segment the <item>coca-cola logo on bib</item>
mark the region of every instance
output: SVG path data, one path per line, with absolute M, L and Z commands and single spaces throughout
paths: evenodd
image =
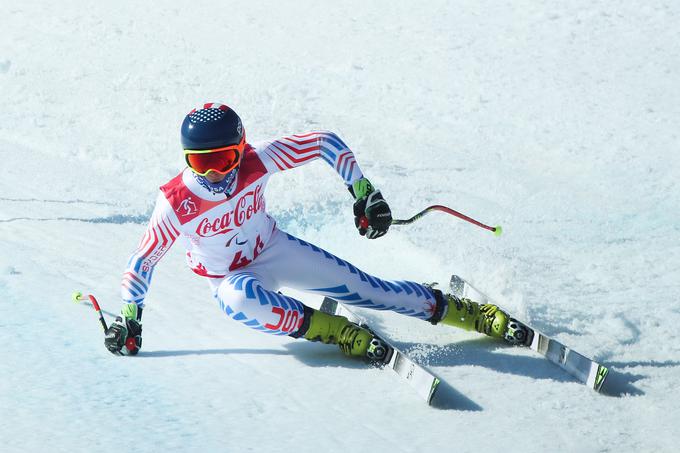
M 233 210 L 227 212 L 220 217 L 212 219 L 210 218 L 203 218 L 199 223 L 196 229 L 196 233 L 202 237 L 210 237 L 226 233 L 240 226 L 260 211 L 264 210 L 265 203 L 261 185 L 259 185 L 253 190 L 245 193 L 235 202 Z

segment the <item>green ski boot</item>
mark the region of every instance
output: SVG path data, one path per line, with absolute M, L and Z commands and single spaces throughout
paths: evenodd
M 433 290 L 439 306 L 443 302 L 443 310 L 440 310 L 440 319 L 435 323 L 442 323 L 446 325 L 454 326 L 468 331 L 473 330 L 485 334 L 494 338 L 503 339 L 513 343 L 507 338 L 508 322 L 509 318 L 507 314 L 495 305 L 491 304 L 479 304 L 469 299 L 460 299 L 453 295 L 448 294 L 444 295 L 440 290 Z
M 315 309 L 305 310 L 305 316 L 309 318 L 309 326 L 303 335 L 305 339 L 312 341 L 320 341 L 327 344 L 337 344 L 343 353 L 348 356 L 362 357 L 374 362 L 384 361 L 387 351 L 383 342 L 372 334 L 369 330 L 348 321 L 347 318 L 322 312 Z

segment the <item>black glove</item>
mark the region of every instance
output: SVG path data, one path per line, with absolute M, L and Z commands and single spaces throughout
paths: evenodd
M 116 355 L 136 355 L 140 350 L 142 343 L 141 309 L 137 308 L 136 304 L 132 303 L 123 307 L 122 316 L 118 316 L 105 332 L 105 347 L 112 353 Z
M 382 236 L 386 234 L 392 222 L 392 216 L 389 206 L 382 196 L 381 192 L 375 189 L 367 179 L 363 178 L 355 182 L 349 189 L 356 200 L 353 206 L 353 210 L 355 218 L 355 223 L 360 235 L 365 236 L 370 239 L 374 239 Z

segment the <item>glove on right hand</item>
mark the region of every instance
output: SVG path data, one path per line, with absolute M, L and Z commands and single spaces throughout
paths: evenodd
M 386 234 L 392 222 L 392 217 L 390 207 L 384 199 L 380 191 L 375 189 L 367 179 L 363 178 L 354 183 L 350 190 L 356 201 L 353 206 L 353 210 L 355 218 L 355 223 L 360 235 L 365 236 L 370 239 L 374 239 L 382 236 Z
M 139 309 L 135 303 L 130 303 L 125 305 L 121 311 L 122 316 L 118 316 L 105 332 L 105 338 L 104 342 L 107 349 L 112 353 L 116 355 L 136 355 L 141 347 L 142 341 L 141 309 Z

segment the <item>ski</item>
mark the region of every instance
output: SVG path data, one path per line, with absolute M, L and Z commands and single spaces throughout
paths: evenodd
M 325 297 L 319 310 L 327 313 L 346 317 L 349 321 L 363 326 L 368 329 L 382 341 L 389 349 L 384 366 L 392 370 L 409 384 L 422 399 L 431 404 L 436 391 L 441 381 L 437 376 L 415 362 L 385 338 L 385 336 L 366 325 L 360 317 L 345 306 L 332 299 Z
M 609 372 L 608 368 L 592 360 L 573 350 L 556 340 L 551 338 L 509 314 L 513 320 L 528 329 L 528 334 L 525 345 L 543 356 L 548 360 L 564 370 L 588 387 L 598 392 L 601 390 Z M 458 297 L 471 299 L 481 304 L 486 303 L 498 304 L 460 276 L 452 275 L 450 283 L 450 288 L 453 294 Z

